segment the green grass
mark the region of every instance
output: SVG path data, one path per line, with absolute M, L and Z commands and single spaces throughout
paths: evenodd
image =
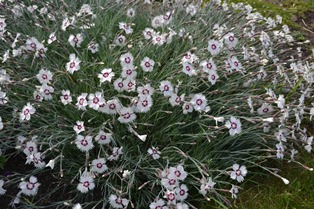
M 231 0 L 231 1 L 236 3 L 241 2 L 248 3 L 252 5 L 256 10 L 265 16 L 271 16 L 275 17 L 277 14 L 283 17 L 283 22 L 289 26 L 296 28 L 297 28 L 301 27 L 294 21 L 295 17 L 300 16 L 302 17 L 306 11 L 314 11 L 314 1 L 310 0 L 244 0 L 246 1 L 240 0 Z
M 314 208 L 314 172 L 305 169 L 299 165 L 290 163 L 283 163 L 278 167 L 283 170 L 279 173 L 290 181 L 290 185 L 285 185 L 279 178 L 272 176 L 253 176 L 250 182 L 247 182 L 243 187 L 243 192 L 239 194 L 239 198 L 235 204 L 234 208 L 253 209 L 310 209 Z M 306 165 L 310 167 L 314 167 L 314 155 L 305 153 L 301 155 Z M 253 181 L 257 181 L 258 185 L 252 182 Z

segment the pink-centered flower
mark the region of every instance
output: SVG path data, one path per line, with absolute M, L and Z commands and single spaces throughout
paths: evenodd
M 90 150 L 94 147 L 92 139 L 94 137 L 90 136 L 85 136 L 85 137 L 81 135 L 77 135 L 75 142 L 76 145 L 78 149 L 79 149 L 84 152 L 88 152 Z
M 85 172 L 80 176 L 79 185 L 78 183 L 77 189 L 82 193 L 87 193 L 87 192 L 92 190 L 96 187 L 95 186 L 94 180 L 92 176 L 89 172 Z
M 117 195 L 111 194 L 109 198 L 109 202 L 112 207 L 115 208 L 126 208 L 129 203 L 129 199 L 128 201 L 126 198 L 118 197 Z
M 23 108 L 20 114 L 20 120 L 21 122 L 30 120 L 31 119 L 31 115 L 35 113 L 36 111 L 36 109 L 29 103 L 27 103 Z
M 113 138 L 111 133 L 107 133 L 101 130 L 100 130 L 96 137 L 95 136 L 95 141 L 99 143 L 100 144 L 109 144 L 113 139 Z
M 70 54 L 69 58 L 70 60 L 66 65 L 66 70 L 71 74 L 72 74 L 77 71 L 80 70 L 80 64 L 81 62 L 79 58 L 75 56 L 77 55 L 74 54 Z
M 237 164 L 235 164 L 232 166 L 233 170 L 230 174 L 230 178 L 231 178 L 238 181 L 239 183 L 243 181 L 245 176 L 247 175 L 247 171 L 246 166 Z
M 229 130 L 230 135 L 232 136 L 236 134 L 239 134 L 240 133 L 242 129 L 241 128 L 242 124 L 241 124 L 240 120 L 233 116 L 231 116 L 230 120 L 226 122 L 225 126 L 226 124 L 226 126 Z
M 98 77 L 100 81 L 100 83 L 108 82 L 112 82 L 111 81 L 115 74 L 112 70 L 111 68 L 106 68 L 102 70 L 100 74 L 98 74 Z
M 22 181 L 19 185 L 20 190 L 21 188 L 21 193 L 26 195 L 29 196 L 33 196 L 37 194 L 38 188 L 40 185 L 40 184 L 35 176 L 31 176 L 28 181 Z

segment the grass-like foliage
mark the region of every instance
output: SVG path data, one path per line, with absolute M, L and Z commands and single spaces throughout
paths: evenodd
M 281 25 L 281 17 L 267 18 L 253 11 L 249 5 L 237 4 L 228 5 L 217 0 L 206 4 L 178 1 L 161 4 L 152 4 L 148 1 L 79 1 L 75 0 L 19 1 L 0 2 L 0 51 L 2 55 L 0 77 L 0 103 L 1 129 L 0 134 L 2 154 L 10 159 L 20 157 L 27 165 L 24 172 L 13 171 L 0 178 L 0 194 L 10 193 L 14 208 L 82 208 L 196 208 L 206 201 L 228 206 L 232 198 L 236 198 L 242 182 L 253 169 L 273 174 L 288 184 L 288 180 L 278 175 L 275 168 L 264 167 L 261 163 L 270 159 L 289 160 L 308 168 L 296 161 L 297 150 L 304 149 L 310 152 L 312 147 L 312 137 L 307 137 L 307 131 L 301 127 L 302 118 L 313 116 L 314 110 L 307 100 L 311 98 L 314 65 L 308 62 L 309 57 L 302 56 L 301 43 L 295 43 L 287 25 Z M 51 186 L 42 180 L 44 176 L 50 176 Z

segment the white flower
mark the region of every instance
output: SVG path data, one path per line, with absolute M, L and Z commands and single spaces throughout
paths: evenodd
M 159 15 L 159 16 L 154 17 L 151 22 L 152 27 L 155 28 L 161 27 L 164 23 L 163 15 Z
M 52 100 L 52 93 L 54 92 L 54 88 L 53 87 L 46 84 L 44 84 L 40 87 L 39 92 L 43 97 L 43 99 L 48 100 Z
M 60 96 L 60 98 L 61 102 L 65 105 L 70 104 L 72 102 L 72 98 L 70 94 L 70 91 L 68 90 L 62 90 L 62 96 Z
M 117 99 L 111 99 L 113 100 L 108 100 L 104 106 L 104 107 L 99 109 L 101 112 L 109 114 L 115 114 L 121 110 L 121 106 L 119 100 Z
M 157 44 L 159 46 L 163 45 L 166 41 L 165 34 L 161 34 L 157 33 L 152 37 L 152 42 L 155 46 Z
M 165 15 L 163 15 L 164 24 L 167 25 L 172 21 L 173 14 L 173 10 L 172 12 L 168 11 L 168 13 L 167 11 Z
M 0 118 L 0 130 L 2 130 L 4 126 L 2 120 L 1 116 Z
M 113 154 L 109 156 L 108 159 L 110 161 L 114 161 L 119 159 L 120 155 L 124 154 L 123 153 L 122 151 L 123 147 L 113 147 L 112 153 Z
M 114 85 L 115 91 L 116 89 L 119 93 L 120 92 L 124 90 L 124 83 L 122 79 L 123 78 L 119 78 L 114 81 Z
M 82 121 L 76 121 L 76 124 L 73 128 L 77 135 L 78 134 L 82 132 L 85 131 L 84 122 Z
M 49 160 L 48 165 L 47 163 L 45 167 L 51 167 L 49 168 L 54 169 L 55 161 L 55 159 L 51 160 Z
M 184 169 L 182 165 L 179 165 L 175 167 L 170 167 L 169 170 L 169 176 L 172 175 L 173 175 L 179 180 L 183 181 L 187 176 L 188 175 L 186 171 L 184 171 Z
M 190 16 L 194 16 L 197 12 L 197 7 L 195 5 L 191 4 L 189 4 L 186 8 L 186 13 L 192 15 Z
M 191 100 L 191 103 L 196 111 L 205 111 L 206 107 L 207 101 L 206 97 L 202 94 L 195 94 Z
M 89 107 L 95 110 L 98 110 L 101 105 L 105 104 L 105 98 L 104 100 L 103 96 L 101 92 L 95 92 L 95 94 L 89 94 L 88 99 L 88 103 Z
M 124 78 L 131 79 L 135 79 L 137 74 L 136 69 L 133 64 L 132 64 L 125 66 L 122 68 L 121 77 Z
M 100 144 L 109 144 L 113 139 L 112 134 L 104 132 L 105 131 L 100 130 L 98 134 L 95 138 L 95 142 L 96 141 Z
M 0 105 L 3 105 L 7 103 L 8 101 L 8 97 L 6 96 L 6 92 L 1 91 L 1 87 L 0 89 Z
M 145 57 L 141 62 L 140 66 L 141 66 L 144 72 L 151 72 L 153 70 L 155 62 L 151 59 L 147 57 Z
M 283 109 L 285 105 L 285 102 L 284 95 L 280 94 L 282 95 L 279 95 L 277 102 L 278 108 Z
M 86 152 L 90 150 L 94 147 L 92 140 L 93 137 L 91 136 L 85 136 L 85 137 L 81 135 L 77 135 L 75 142 L 76 145 L 78 149 L 79 149 L 84 152 Z
M 88 45 L 88 50 L 90 50 L 93 54 L 99 51 L 99 44 L 92 41 L 92 43 L 91 41 Z
M 0 180 L 0 196 L 6 193 L 6 190 L 4 189 L 3 188 L 4 181 L 1 179 Z
M 116 195 L 112 194 L 111 194 L 109 198 L 109 201 L 110 205 L 114 208 L 126 208 L 129 202 L 130 201 L 125 198 L 117 197 Z
M 127 11 L 127 16 L 131 18 L 135 16 L 135 9 L 133 8 L 129 8 Z
M 191 64 L 198 60 L 198 57 L 194 54 L 190 52 L 188 52 L 183 56 L 182 60 L 181 58 L 182 63 L 189 63 Z
M 225 42 L 229 49 L 232 49 L 230 50 L 234 49 L 238 42 L 238 40 L 234 35 L 234 34 L 230 32 L 231 33 L 226 34 L 224 37 Z
M 277 150 L 275 151 L 277 151 L 276 156 L 278 159 L 283 159 L 284 157 L 284 147 L 281 141 L 280 142 L 276 144 L 276 146 Z
M 235 164 L 232 166 L 233 170 L 230 174 L 230 177 L 233 179 L 238 181 L 239 183 L 243 181 L 245 176 L 246 176 L 247 172 L 246 166 L 242 165 L 240 166 L 239 164 Z
M 169 175 L 165 178 L 163 178 L 161 179 L 161 183 L 166 189 L 171 190 L 175 189 L 179 184 L 179 182 L 175 175 Z
M 227 124 L 225 124 L 228 129 L 229 127 L 229 132 L 231 136 L 232 136 L 241 132 L 241 124 L 240 120 L 233 116 L 231 116 L 230 120 L 225 123 Z
M 257 109 L 258 114 L 261 115 L 267 114 L 273 112 L 273 109 L 271 105 L 267 103 L 263 103 L 261 107 Z
M 218 55 L 220 53 L 221 47 L 221 43 L 218 41 L 214 40 L 210 40 L 209 42 L 208 40 L 208 48 L 207 48 L 209 52 L 210 52 L 212 56 Z
M 42 93 L 39 91 L 39 89 L 35 90 L 33 93 L 33 97 L 35 101 L 42 101 L 43 99 Z
M 263 123 L 263 131 L 264 133 L 268 133 L 270 128 L 271 127 L 269 123 Z
M 49 83 L 52 79 L 53 75 L 52 75 L 51 71 L 50 71 L 46 69 L 41 69 L 37 75 L 36 76 L 38 80 L 41 84 L 45 84 Z
M 4 18 L 0 18 L 0 31 L 4 31 L 6 26 L 5 19 Z
M 200 189 L 199 193 L 200 191 L 200 193 L 205 196 L 208 193 L 206 192 L 210 192 L 213 191 L 214 187 L 214 186 L 216 183 L 212 181 L 212 178 L 210 177 L 209 176 L 208 180 L 204 179 L 205 178 L 201 179 L 201 184 L 202 182 Z
M 176 196 L 175 191 L 169 191 L 169 189 L 166 193 L 166 197 L 168 201 L 168 204 L 176 204 Z
M 25 146 L 24 151 L 23 149 L 24 155 L 25 153 L 27 157 L 28 156 L 33 153 L 37 153 L 38 152 L 37 145 L 34 141 L 28 141 Z
M 89 172 L 84 172 L 80 177 L 80 181 L 77 187 L 78 190 L 82 193 L 87 193 L 87 192 L 92 190 L 96 187 L 95 186 L 94 180 L 92 176 Z
M 115 44 L 118 46 L 122 46 L 121 47 L 125 45 L 126 41 L 126 37 L 122 35 L 118 35 L 120 36 L 117 36 L 115 40 Z
M 153 158 L 154 159 L 156 160 L 160 158 L 160 156 L 161 152 L 156 149 L 155 147 L 152 147 L 147 150 L 147 151 Z
M 135 111 L 140 113 L 144 113 L 148 112 L 151 108 L 153 104 L 153 101 L 151 97 L 149 96 L 140 96 L 137 103 Z
M 238 192 L 238 188 L 236 186 L 232 185 L 232 189 L 231 187 L 230 192 L 232 196 L 231 195 L 232 199 L 236 199 L 237 197 Z
M 181 96 L 176 95 L 178 94 L 173 93 L 169 99 L 169 101 L 171 105 L 171 106 L 175 107 L 173 106 L 177 106 L 181 104 L 182 103 L 183 103 L 185 96 L 183 93 Z
M 184 184 L 181 185 L 175 189 L 176 197 L 177 200 L 179 201 L 183 201 L 187 198 L 188 194 L 188 189 L 186 185 Z
M 69 73 L 72 74 L 80 69 L 80 62 L 81 62 L 79 58 L 77 58 L 75 54 L 70 54 L 69 59 L 71 60 L 66 64 L 66 68 Z
M 80 17 L 81 16 L 93 15 L 93 13 L 90 5 L 88 4 L 83 4 L 81 8 L 80 9 L 80 10 L 77 15 L 78 16 Z
M 145 28 L 143 32 L 144 38 L 148 40 L 152 38 L 156 34 L 154 30 L 150 28 Z
M 67 17 L 63 20 L 61 28 L 63 31 L 66 31 L 67 27 L 68 27 L 73 24 L 75 20 L 74 17 L 70 18 L 70 19 Z
M 193 112 L 194 109 L 192 104 L 190 103 L 185 102 L 182 107 L 183 111 L 183 114 L 185 114 Z
M 190 76 L 196 75 L 196 71 L 194 65 L 187 62 L 182 63 L 183 66 L 182 71 L 184 73 Z
M 154 89 L 150 84 L 145 84 L 144 86 L 140 87 L 137 88 L 138 96 L 151 96 L 153 95 L 155 90 Z
M 40 42 L 34 37 L 31 38 L 26 40 L 25 47 L 28 51 L 37 51 L 39 48 Z
M 124 90 L 129 91 L 127 92 L 131 92 L 136 90 L 136 80 L 133 78 L 128 78 L 124 80 L 123 83 Z
M 7 84 L 10 82 L 10 77 L 7 73 L 6 70 L 0 69 L 0 85 Z
M 136 114 L 134 114 L 133 109 L 129 107 L 123 107 L 122 109 L 121 107 L 120 113 L 119 111 L 120 117 L 118 119 L 119 122 L 122 123 L 129 123 L 133 122 L 136 118 Z
M 189 209 L 189 206 L 185 203 L 180 202 L 176 204 L 176 209 Z
M 56 41 L 56 36 L 54 31 L 53 34 L 52 32 L 49 36 L 49 38 L 47 42 L 49 44 L 50 44 L 55 41 Z
M 160 84 L 159 88 L 162 93 L 163 91 L 164 96 L 166 96 L 167 97 L 172 95 L 173 94 L 173 90 L 174 90 L 172 85 L 171 82 L 167 81 L 161 81 Z
M 69 42 L 71 46 L 76 47 L 81 47 L 81 45 L 83 41 L 83 35 L 80 33 L 76 35 L 70 35 L 69 40 L 68 38 L 68 42 Z
M 257 75 L 257 79 L 260 80 L 264 80 L 266 78 L 267 74 L 267 73 L 263 68 L 262 66 L 260 69 L 260 70 Z
M 98 78 L 100 79 L 100 83 L 107 82 L 105 81 L 111 82 L 111 81 L 115 74 L 114 71 L 113 73 L 111 68 L 106 68 L 102 70 L 100 74 L 98 74 Z
M 216 71 L 215 70 L 211 70 L 209 71 L 208 72 L 208 81 L 211 82 L 212 85 L 214 85 L 219 77 Z
M 78 203 L 74 205 L 72 209 L 83 209 L 81 205 Z
M 105 163 L 106 163 L 106 160 L 103 158 L 97 158 L 99 159 L 94 159 L 91 164 L 91 169 L 89 169 L 93 172 L 99 173 L 100 174 L 106 171 L 108 168 Z
M 307 152 L 310 153 L 312 149 L 313 139 L 313 137 L 308 137 L 307 142 L 306 140 L 306 145 L 304 147 Z
M 38 188 L 40 185 L 40 184 L 35 176 L 31 176 L 29 179 L 29 181 L 22 181 L 19 185 L 20 190 L 21 188 L 21 193 L 22 193 L 28 196 L 33 196 L 37 194 Z
M 119 29 L 120 29 L 124 30 L 126 34 L 130 34 L 133 33 L 133 30 L 127 23 L 123 22 L 119 22 Z
M 202 68 L 202 69 L 205 73 L 209 73 L 211 70 L 215 71 L 217 70 L 217 66 L 216 65 L 212 59 L 211 57 L 209 60 L 202 61 L 200 64 L 200 65 Z
M 120 63 L 122 67 L 127 67 L 125 66 L 133 65 L 133 62 L 134 58 L 132 54 L 130 53 L 126 53 L 120 56 Z
M 132 171 L 126 170 L 124 170 L 122 176 L 125 180 L 126 179 L 130 176 L 131 172 Z
M 169 209 L 169 208 L 166 204 L 164 200 L 160 199 L 157 199 L 149 205 L 149 208 L 152 209 Z
M 236 56 L 232 56 L 229 58 L 229 62 L 231 66 L 231 69 L 237 70 L 238 71 L 242 69 L 242 65 L 239 61 Z
M 36 168 L 43 168 L 47 165 L 46 164 L 43 160 L 42 157 L 42 153 L 38 152 L 34 153 L 30 153 L 32 154 L 28 155 L 26 159 L 27 159 L 26 164 L 28 164 L 33 163 Z
M 20 121 L 22 122 L 26 120 L 27 121 L 31 119 L 31 115 L 35 113 L 36 111 L 36 109 L 29 103 L 27 103 L 23 108 L 21 113 L 20 114 Z
M 77 102 L 76 105 L 79 110 L 86 110 L 86 105 L 87 107 L 88 103 L 86 99 L 87 95 L 87 93 L 83 93 L 77 98 Z

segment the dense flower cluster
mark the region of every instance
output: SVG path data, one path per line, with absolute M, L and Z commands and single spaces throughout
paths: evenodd
M 110 0 L 81 5 L 75 1 L 64 1 L 48 0 L 34 4 L 11 0 L 4 3 L 4 14 L 0 19 L 0 51 L 2 64 L 0 71 L 0 138 L 5 139 L 0 148 L 7 157 L 22 153 L 25 163 L 33 166 L 33 170 L 22 176 L 22 183 L 13 176 L 0 178 L 0 195 L 4 195 L 11 185 L 21 190 L 12 201 L 13 205 L 25 203 L 20 200 L 21 194 L 30 202 L 29 196 L 38 196 L 38 188 L 44 184 L 37 175 L 52 171 L 59 186 L 70 190 L 75 196 L 62 196 L 58 202 L 77 209 L 97 205 L 114 208 L 186 209 L 196 207 L 191 200 L 205 200 L 214 199 L 228 205 L 225 196 L 236 199 L 241 184 L 250 173 L 250 168 L 269 158 L 296 162 L 297 148 L 311 152 L 314 140 L 301 125 L 304 118 L 313 118 L 314 106 L 308 106 L 313 91 L 311 87 L 314 81 L 314 65 L 303 56 L 300 43 L 295 43 L 287 25 L 282 25 L 281 16 L 264 18 L 249 5 L 235 4 L 214 0 L 202 6 L 201 1 L 165 1 L 163 5 L 153 4 L 148 0 L 141 2 Z M 264 170 L 282 179 L 286 183 L 290 182 L 268 168 L 260 166 Z M 92 194 L 101 196 L 97 201 Z M 90 197 L 94 202 L 87 202 Z

